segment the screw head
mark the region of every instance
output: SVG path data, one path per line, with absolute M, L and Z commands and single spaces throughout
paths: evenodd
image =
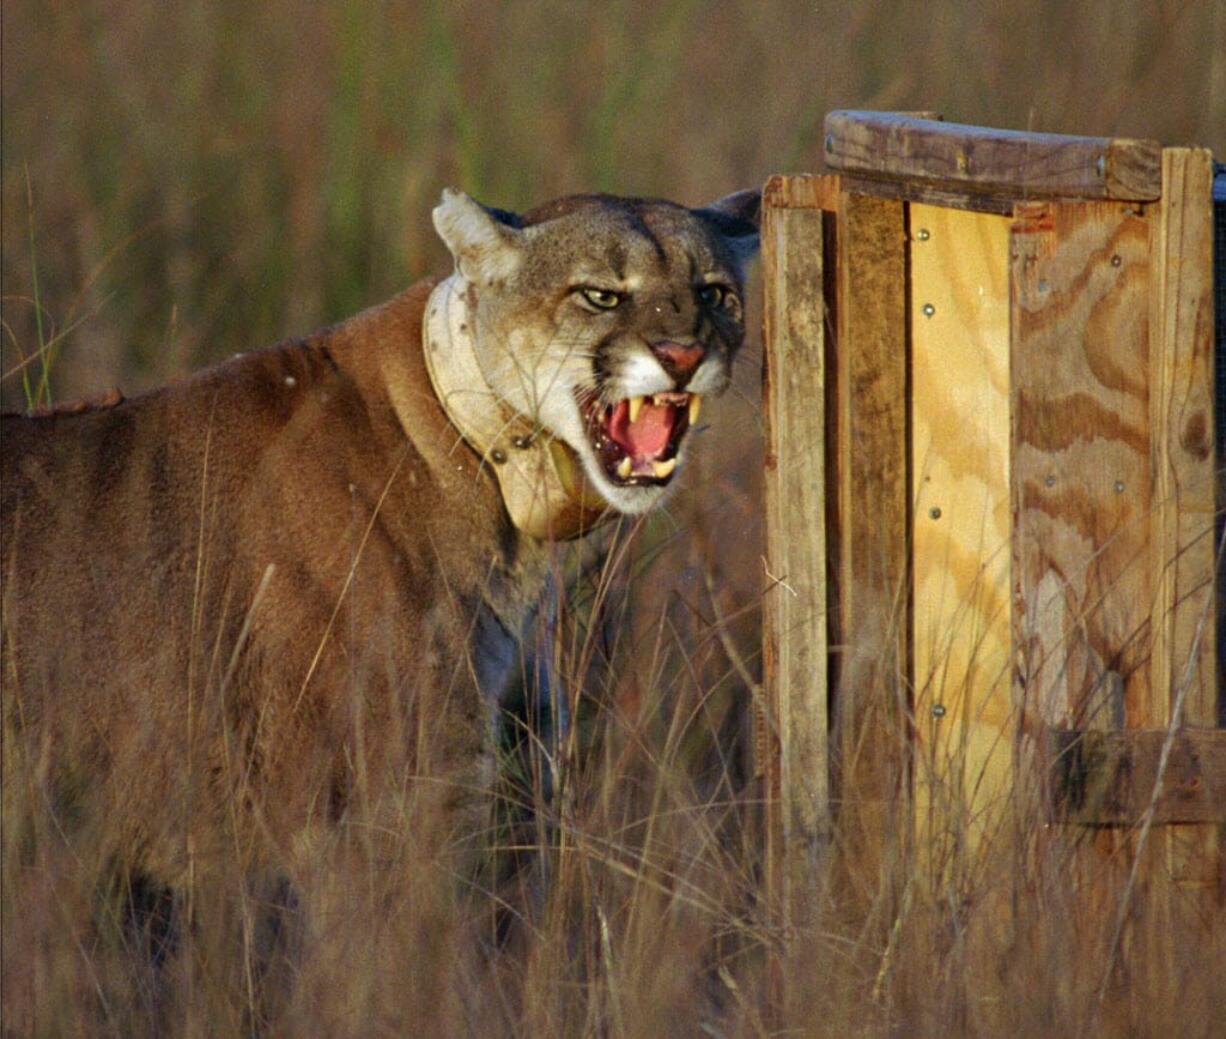
M 945 716 L 946 712 L 946 707 L 940 703 L 934 703 L 931 708 L 931 713 L 934 718 L 941 718 Z
M 930 231 L 926 228 L 919 228 L 916 234 L 916 238 L 921 241 L 928 241 L 930 238 Z
M 507 457 L 504 451 L 498 448 L 495 448 L 490 452 L 490 456 L 493 462 L 500 465 L 506 462 Z
M 932 506 L 929 511 L 929 516 L 934 520 L 940 519 L 942 512 L 939 506 Z
M 924 303 L 921 309 L 925 317 L 932 317 L 935 313 L 935 306 L 931 303 Z

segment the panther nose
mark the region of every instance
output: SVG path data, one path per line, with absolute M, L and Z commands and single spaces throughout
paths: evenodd
M 652 351 L 669 375 L 678 379 L 689 376 L 702 360 L 705 352 L 704 348 L 698 344 L 685 345 L 674 341 L 667 340 L 650 344 Z

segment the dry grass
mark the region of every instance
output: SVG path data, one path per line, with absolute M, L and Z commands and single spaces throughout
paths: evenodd
M 748 750 L 748 684 L 757 676 L 760 592 L 758 357 L 751 343 L 673 511 L 630 533 L 609 574 L 569 590 L 561 612 L 557 693 L 579 706 L 570 737 L 557 749 L 528 738 L 508 758 L 476 871 L 458 869 L 409 800 L 376 868 L 354 850 L 390 806 L 368 806 L 299 866 L 315 894 L 306 908 L 283 883 L 223 862 L 176 905 L 179 947 L 156 968 L 162 893 L 120 891 L 96 848 L 66 839 L 68 822 L 44 810 L 43 767 L 5 733 L 0 871 L 5 1035 L 246 1034 L 268 1019 L 272 1034 L 749 1035 L 1213 1035 L 1226 1015 L 1224 927 L 1159 868 L 1130 901 L 1128 944 L 1100 1002 L 1113 920 L 1136 848 L 1133 836 L 1085 834 L 1094 856 L 1038 824 L 1022 790 L 1004 810 L 995 837 L 972 846 L 964 832 L 946 833 L 939 871 L 925 868 L 901 832 L 871 875 L 837 837 L 838 878 L 816 895 L 806 934 L 782 934 L 761 901 L 760 791 Z M 343 317 L 443 264 L 425 217 L 443 184 L 455 183 L 496 204 L 517 208 L 569 190 L 600 188 L 700 201 L 788 169 L 813 168 L 820 117 L 833 106 L 935 108 L 963 121 L 1207 144 L 1226 155 L 1226 16 L 1215 2 L 1033 3 L 975 10 L 961 3 L 611 3 L 311 5 L 225 2 L 160 5 L 17 0 L 3 11 L 3 404 L 13 407 L 42 388 L 57 399 L 122 385 L 129 393 L 224 356 Z M 786 938 L 799 954 L 784 960 L 789 999 L 780 1000 L 770 969 Z M 123 918 L 134 900 L 148 910 L 143 931 Z
M 1040 823 L 1032 790 L 1013 789 L 986 838 L 951 780 L 944 789 L 952 824 L 919 851 L 905 825 L 878 834 L 881 855 L 848 833 L 866 816 L 847 766 L 839 803 L 841 822 L 800 930 L 783 930 L 763 898 L 760 786 L 746 753 L 744 685 L 735 662 L 737 607 L 714 583 L 673 575 L 672 594 L 644 603 L 641 594 L 673 566 L 716 567 L 688 535 L 664 517 L 618 532 L 604 568 L 574 580 L 560 602 L 554 695 L 572 704 L 575 723 L 555 740 L 525 711 L 508 716 L 501 777 L 484 831 L 457 835 L 416 784 L 402 782 L 375 800 L 354 796 L 340 824 L 287 853 L 285 869 L 248 871 L 238 854 L 203 866 L 184 891 L 130 890 L 86 822 L 53 810 L 45 763 L 5 731 L 2 878 L 4 1022 L 14 1035 L 742 1035 L 889 1036 L 1214 1035 L 1226 1006 L 1221 976 L 1226 930 L 1221 908 L 1170 879 L 1159 843 L 1149 846 L 1144 884 L 1124 899 L 1137 842 L 1134 833 L 1054 830 Z M 1120 905 L 1128 906 L 1125 945 L 1113 956 L 1113 925 Z M 881 739 L 890 728 L 872 713 L 861 720 L 867 739 Z

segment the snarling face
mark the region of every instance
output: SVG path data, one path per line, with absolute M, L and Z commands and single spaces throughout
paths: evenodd
M 615 509 L 634 514 L 653 506 L 682 465 L 705 396 L 721 393 L 729 383 L 732 360 L 743 339 L 743 263 L 757 248 L 758 193 L 743 192 L 696 211 L 664 201 L 573 195 L 521 216 L 487 209 L 462 194 L 447 192 L 434 214 L 436 227 L 456 258 L 458 271 L 466 282 L 478 361 L 487 382 L 505 404 L 569 446 L 581 461 L 590 482 Z

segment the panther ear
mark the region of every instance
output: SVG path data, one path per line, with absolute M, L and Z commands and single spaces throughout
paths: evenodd
M 746 189 L 726 196 L 695 211 L 722 235 L 736 259 L 742 265 L 752 258 L 758 250 L 761 194 L 759 189 Z
M 477 284 L 488 284 L 510 278 L 521 264 L 520 232 L 505 218 L 510 215 L 488 210 L 465 193 L 444 188 L 439 205 L 433 211 L 433 220 L 436 230 L 454 257 L 459 271 L 464 278 Z

